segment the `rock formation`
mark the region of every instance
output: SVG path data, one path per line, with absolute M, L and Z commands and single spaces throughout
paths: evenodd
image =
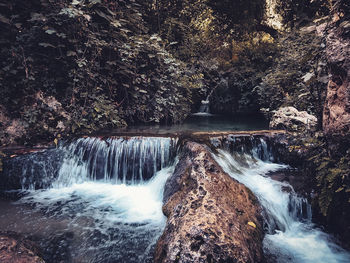
M 328 84 L 327 93 L 327 97 L 324 109 L 323 120 L 323 129 L 326 134 L 339 134 L 344 135 L 350 132 L 350 16 L 350 6 L 348 1 L 335 1 L 332 25 L 328 28 L 327 41 L 327 50 L 328 66 L 331 74 L 331 78 Z
M 173 175 L 168 180 L 165 187 L 163 212 L 168 218 L 166 227 L 156 246 L 155 253 L 155 262 L 249 262 L 261 262 L 263 256 L 262 251 L 262 241 L 263 237 L 261 212 L 259 204 L 253 195 L 246 187 L 229 177 L 214 160 L 206 146 L 188 141 L 184 147 L 182 155 Z
M 305 111 L 298 111 L 296 108 L 292 107 L 282 107 L 277 111 L 275 112 L 269 125 L 271 129 L 272 128 L 284 128 L 288 130 L 294 131 L 303 130 L 315 129 L 317 124 L 317 118 L 314 116 L 309 114 Z
M 32 242 L 21 237 L 17 234 L 13 233 L 0 233 L 0 262 L 7 263 L 13 262 L 20 263 L 46 263 L 42 258 L 38 256 L 38 250 Z

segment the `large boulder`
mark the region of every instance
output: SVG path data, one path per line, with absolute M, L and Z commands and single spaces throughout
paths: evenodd
M 261 209 L 255 197 L 245 186 L 239 183 L 226 174 L 213 158 L 207 147 L 197 143 L 187 142 L 174 173 L 168 180 L 165 187 L 163 212 L 168 218 L 164 232 L 156 244 L 155 255 L 155 262 L 177 262 L 181 263 L 188 262 L 261 262 L 263 257 L 262 248 L 262 241 L 263 237 Z
M 310 130 L 314 130 L 317 125 L 317 119 L 314 115 L 309 114 L 305 111 L 299 111 L 293 107 L 282 107 L 275 111 L 270 122 L 269 127 L 275 129 L 284 129 L 292 131 Z
M 327 46 L 326 51 L 327 55 L 329 72 L 331 76 L 330 80 L 328 84 L 326 101 L 323 114 L 323 129 L 326 134 L 333 135 L 347 135 L 350 131 L 350 49 L 350 5 L 348 0 L 340 0 L 335 1 L 333 13 L 333 22 L 328 29 L 327 40 Z

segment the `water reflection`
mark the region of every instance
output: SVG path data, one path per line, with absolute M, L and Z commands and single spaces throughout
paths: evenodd
M 169 125 L 163 124 L 135 125 L 120 129 L 109 131 L 104 131 L 101 133 L 111 134 L 120 132 L 141 133 L 164 134 L 170 133 L 189 132 L 199 131 L 203 132 L 222 131 L 242 131 L 261 130 L 268 129 L 268 121 L 261 115 L 245 114 L 228 116 L 222 115 L 217 115 L 205 113 L 197 114 L 190 115 L 182 124 L 177 124 Z

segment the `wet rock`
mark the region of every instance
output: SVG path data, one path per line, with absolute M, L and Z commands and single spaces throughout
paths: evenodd
M 0 262 L 7 263 L 15 262 L 18 263 L 42 263 L 46 262 L 39 256 L 39 251 L 35 244 L 29 240 L 28 240 L 13 232 L 1 233 L 0 231 Z
M 335 9 L 333 12 L 333 22 L 328 30 L 327 39 L 327 50 L 328 66 L 330 71 L 331 77 L 328 84 L 326 101 L 323 114 L 323 129 L 325 133 L 330 135 L 335 134 L 345 135 L 350 132 L 350 49 L 350 6 L 346 0 L 340 0 L 335 5 Z
M 314 130 L 317 125 L 317 119 L 314 115 L 309 114 L 305 111 L 299 111 L 293 107 L 282 107 L 275 112 L 270 123 L 270 128 L 285 129 L 292 131 L 309 130 Z
M 229 177 L 213 159 L 207 147 L 193 142 L 186 142 L 182 155 L 173 175 L 168 180 L 165 187 L 163 212 L 168 218 L 166 227 L 155 248 L 155 262 L 261 262 L 263 256 L 262 251 L 262 243 L 263 235 L 262 226 L 261 209 L 256 199 L 246 187 Z

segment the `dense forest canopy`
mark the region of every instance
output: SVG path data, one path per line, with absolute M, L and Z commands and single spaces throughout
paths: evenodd
M 222 79 L 224 74 L 231 84 L 229 88 L 233 102 L 221 104 L 222 92 L 219 88 L 213 99 L 213 111 L 230 112 L 251 110 L 258 111 L 261 105 L 248 98 L 243 104 L 236 100 L 261 81 L 261 75 L 275 63 L 273 56 L 279 52 L 275 40 L 277 31 L 264 23 L 265 1 L 212 1 L 208 0 L 162 1 L 101 1 L 51 1 L 45 0 L 17 1 L 1 1 L 0 23 L 2 33 L 1 42 L 0 93 L 4 116 L 17 119 L 16 128 L 20 134 L 22 127 L 30 127 L 31 134 L 26 134 L 23 138 L 33 138 L 38 135 L 52 138 L 58 134 L 123 126 L 135 122 L 181 122 Z M 297 19 L 296 14 L 308 12 L 309 19 L 327 12 L 326 1 L 317 4 L 305 1 L 288 1 L 284 4 L 286 24 Z M 247 73 L 238 75 L 230 73 L 233 69 Z M 245 87 L 237 87 L 236 82 L 243 82 Z

